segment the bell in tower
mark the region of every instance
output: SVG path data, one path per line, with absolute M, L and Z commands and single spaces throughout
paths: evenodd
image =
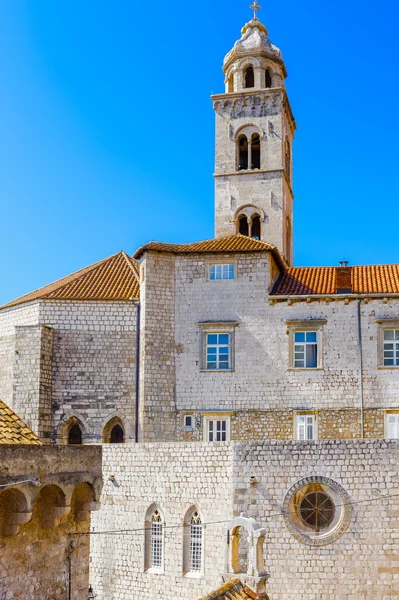
M 292 238 L 293 204 L 292 169 L 292 142 L 296 126 L 287 95 L 284 82 L 287 75 L 281 52 L 269 39 L 267 28 L 258 20 L 259 3 L 255 0 L 251 7 L 255 16 L 242 28 L 242 36 L 224 59 L 223 70 L 225 77 L 225 93 L 212 96 L 216 117 L 215 211 L 215 237 L 237 233 L 266 241 L 275 245 L 286 259 L 288 265 L 292 263 L 293 242 Z

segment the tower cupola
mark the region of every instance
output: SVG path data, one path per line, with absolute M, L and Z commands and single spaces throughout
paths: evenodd
M 282 87 L 287 74 L 280 49 L 271 42 L 268 36 L 268 31 L 265 25 L 261 23 L 257 16 L 257 11 L 261 8 L 255 0 L 254 4 L 250 7 L 254 9 L 254 17 L 241 29 L 242 36 L 234 45 L 225 57 L 223 65 L 225 79 L 226 93 L 239 92 L 246 89 L 260 89 Z

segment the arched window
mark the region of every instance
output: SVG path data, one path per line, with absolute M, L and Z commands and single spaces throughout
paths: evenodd
M 69 430 L 68 435 L 68 444 L 71 445 L 82 445 L 83 441 L 82 431 L 80 427 L 76 422 Z
M 184 524 L 184 532 L 183 565 L 185 573 L 197 573 L 202 571 L 203 567 L 203 526 L 201 517 L 197 509 L 194 507 L 187 512 Z
M 285 145 L 285 163 L 287 179 L 288 179 L 289 183 L 291 183 L 291 146 L 289 141 L 287 138 Z
M 123 425 L 119 417 L 116 416 L 111 419 L 105 426 L 103 430 L 103 443 L 125 443 L 125 433 Z
M 271 88 L 272 86 L 272 78 L 269 69 L 266 69 L 265 74 L 265 87 L 267 88 Z
M 245 88 L 253 88 L 254 86 L 254 70 L 252 66 L 248 66 L 245 70 L 244 74 L 245 80 Z
M 238 170 L 247 170 L 248 168 L 248 141 L 246 136 L 245 135 L 241 135 L 238 139 L 238 148 L 239 152 L 238 161 Z
M 259 215 L 255 214 L 251 216 L 251 237 L 255 239 L 260 240 L 261 238 L 261 226 L 260 219 Z
M 230 93 L 234 92 L 234 74 L 231 74 L 228 80 L 228 92 Z
M 160 512 L 157 508 L 153 507 L 147 512 L 147 516 L 145 524 L 145 568 L 146 570 L 150 569 L 159 570 L 163 568 L 164 541 L 164 523 Z
M 254 169 L 260 169 L 260 136 L 256 133 L 252 135 L 251 140 L 251 160 L 252 164 L 251 168 Z
M 248 236 L 249 236 L 249 228 L 248 219 L 246 215 L 240 215 L 238 218 L 238 224 L 239 224 L 238 228 L 238 232 L 243 235 Z

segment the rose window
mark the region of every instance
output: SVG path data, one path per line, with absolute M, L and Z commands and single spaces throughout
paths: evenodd
M 299 507 L 299 514 L 304 524 L 310 527 L 317 532 L 328 527 L 333 522 L 335 514 L 335 507 L 331 497 L 322 491 L 315 491 L 307 494 L 302 500 Z

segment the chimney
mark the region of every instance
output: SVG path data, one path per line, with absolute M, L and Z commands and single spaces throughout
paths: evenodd
M 348 267 L 348 261 L 340 261 L 340 266 L 336 268 L 336 287 L 335 294 L 352 294 L 352 267 Z

